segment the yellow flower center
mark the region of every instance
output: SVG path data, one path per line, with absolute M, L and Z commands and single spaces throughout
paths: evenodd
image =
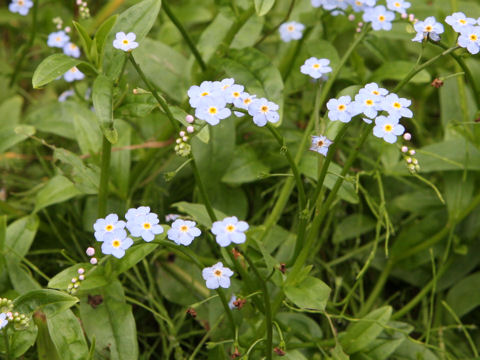
M 225 90 L 231 86 L 227 84 L 228 85 L 225 85 L 221 88 L 224 90 Z
M 210 107 L 208 111 L 209 111 L 209 113 L 213 115 L 217 113 L 218 111 L 216 107 Z
M 245 98 L 243 102 L 245 102 L 243 103 L 247 105 L 251 103 L 253 101 L 249 98 L 246 98 L 246 100 Z
M 379 21 L 381 22 L 385 21 L 385 16 L 384 15 L 380 15 L 378 18 Z
M 70 48 L 73 50 L 77 48 L 77 46 L 76 45 L 72 43 L 71 45 L 70 43 Z
M 268 112 L 269 109 L 268 106 L 264 105 L 261 107 L 261 111 L 264 113 Z
M 116 239 L 114 241 L 113 239 L 112 245 L 115 249 L 116 248 L 120 247 L 121 243 L 120 240 Z
M 322 147 L 324 144 L 325 143 L 321 140 L 320 139 L 317 143 L 318 148 L 319 147 Z
M 78 68 L 74 67 L 70 69 L 70 72 L 74 73 L 78 70 L 76 69 Z
M 184 225 L 183 225 L 180 227 L 180 231 L 185 232 L 189 231 L 188 230 L 188 226 Z
M 113 230 L 113 226 L 109 224 L 109 226 L 108 224 L 105 228 L 106 231 L 112 231 Z
M 126 39 L 125 38 L 122 42 L 124 43 L 122 44 L 127 44 L 130 42 Z
M 396 101 L 393 105 L 394 108 L 400 109 L 401 108 L 401 104 L 397 102 Z
M 18 5 L 23 6 L 24 5 L 24 1 L 22 0 L 18 0 Z
M 371 106 L 375 103 L 370 99 L 369 99 L 365 101 L 366 105 Z
M 203 97 L 209 95 L 209 92 L 205 92 L 201 93 L 201 96 Z
M 464 25 L 466 24 L 466 20 L 464 19 L 459 19 L 459 23 L 460 23 Z
M 424 30 L 426 31 L 424 32 L 429 32 L 433 30 L 433 27 L 430 25 L 426 25 Z
M 233 97 L 237 98 L 241 95 L 240 94 L 239 92 L 233 92 L 232 96 L 233 94 Z
M 320 64 L 317 63 L 312 66 L 315 70 L 316 69 L 320 68 Z
M 391 132 L 393 129 L 392 125 L 388 124 L 387 123 L 384 127 L 384 130 L 387 132 Z
M 148 230 L 149 229 L 151 228 L 151 224 L 146 222 L 146 223 L 143 224 L 143 228 Z
M 357 0 L 356 2 L 355 0 L 355 4 L 358 6 L 364 5 L 362 3 L 362 2 Z
M 471 34 L 469 38 L 471 39 L 469 40 L 476 41 L 478 40 L 478 36 L 474 34 Z
M 233 232 L 235 230 L 235 226 L 231 224 L 230 224 L 226 226 L 226 231 L 229 232 Z
M 395 2 L 394 5 L 395 7 L 399 7 L 402 5 L 398 2 Z
M 287 27 L 287 29 L 289 32 L 293 32 L 295 28 L 293 28 L 295 27 L 291 25 Z
M 344 111 L 346 108 L 346 106 L 342 104 L 340 104 L 337 109 L 340 111 Z
M 58 42 L 62 41 L 61 40 L 61 37 L 56 37 L 55 41 L 56 40 Z
M 379 95 L 379 92 L 376 90 L 375 90 L 371 92 L 375 95 Z
M 214 275 L 219 277 L 220 276 L 222 275 L 222 271 L 218 269 L 214 271 Z

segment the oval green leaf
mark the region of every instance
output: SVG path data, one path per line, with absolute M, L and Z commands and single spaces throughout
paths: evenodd
M 56 79 L 64 74 L 70 69 L 75 66 L 81 63 L 81 60 L 73 58 L 63 54 L 54 54 L 44 59 L 36 69 L 33 75 L 32 82 L 33 88 L 39 88 L 47 84 Z

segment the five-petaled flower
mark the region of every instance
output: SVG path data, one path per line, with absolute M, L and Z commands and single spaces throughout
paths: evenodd
M 214 222 L 211 230 L 214 235 L 216 235 L 216 240 L 219 245 L 223 247 L 229 246 L 231 243 L 240 244 L 246 242 L 246 236 L 244 232 L 249 229 L 249 225 L 244 221 L 239 221 L 237 217 L 233 216 L 219 221 Z
M 289 42 L 293 40 L 298 40 L 302 38 L 303 33 L 302 33 L 305 28 L 303 24 L 293 21 L 289 22 L 287 22 L 282 24 L 279 28 L 279 31 L 281 39 L 285 42 Z
M 308 75 L 315 79 L 321 78 L 324 80 L 328 79 L 326 74 L 331 73 L 332 69 L 329 65 L 331 60 L 327 59 L 318 59 L 314 57 L 310 57 L 312 58 L 307 59 L 300 69 L 301 73 Z
M 467 28 L 476 24 L 476 20 L 472 18 L 468 18 L 463 12 L 456 12 L 451 15 L 447 16 L 445 20 L 446 23 L 452 26 L 453 30 L 457 32 L 461 32 Z
M 125 221 L 119 220 L 117 214 L 108 214 L 105 219 L 101 218 L 96 221 L 93 227 L 95 231 L 94 235 L 97 241 L 102 242 L 104 241 L 104 235 L 118 229 L 124 229 L 126 225 Z
M 48 47 L 55 47 L 62 48 L 69 42 L 70 38 L 64 31 L 57 31 L 59 32 L 54 32 L 49 34 L 47 42 Z
M 117 258 L 121 258 L 125 255 L 125 251 L 133 244 L 133 240 L 127 236 L 127 232 L 123 229 L 119 229 L 109 232 L 103 235 L 103 242 L 101 248 L 103 254 L 110 254 Z
M 75 58 L 79 58 L 80 56 L 80 51 L 79 47 L 75 44 L 71 42 L 67 42 L 63 47 L 63 51 L 65 55 L 71 56 Z
M 318 136 L 312 135 L 311 140 L 311 145 L 309 149 L 310 150 L 317 152 L 325 156 L 327 156 L 329 146 L 332 144 L 332 141 L 330 140 L 325 136 Z
M 225 288 L 230 288 L 230 278 L 233 274 L 233 271 L 226 267 L 223 267 L 223 262 L 219 262 L 211 267 L 204 268 L 202 271 L 202 275 L 206 283 L 206 287 L 210 289 L 216 289 L 220 287 Z
M 384 5 L 380 5 L 373 8 L 367 8 L 363 15 L 363 20 L 367 22 L 371 22 L 372 29 L 377 31 L 380 30 L 387 30 L 387 31 L 392 29 L 392 22 L 396 15 L 392 12 L 387 10 Z
M 167 235 L 168 239 L 172 240 L 178 245 L 182 245 L 187 246 L 191 244 L 195 237 L 201 236 L 201 231 L 196 227 L 196 223 L 193 221 L 178 219 L 172 223 L 171 229 L 168 230 Z
M 23 16 L 25 16 L 28 14 L 29 10 L 33 5 L 33 2 L 30 0 L 12 0 L 12 1 L 9 5 L 9 10 L 14 13 L 17 13 Z
M 444 28 L 442 24 L 436 21 L 435 17 L 431 16 L 422 21 L 415 22 L 414 28 L 417 32 L 416 36 L 411 40 L 417 42 L 422 42 L 424 39 L 429 38 L 434 41 L 439 41 L 440 39 L 439 33 L 440 34 L 444 32 Z
M 231 116 L 231 110 L 226 107 L 226 102 L 224 96 L 217 96 L 215 97 L 210 97 L 203 99 L 200 105 L 196 108 L 195 115 L 198 118 L 205 121 L 211 125 L 217 125 L 222 120 L 227 118 Z
M 123 32 L 118 32 L 114 41 L 113 42 L 113 46 L 117 49 L 122 50 L 126 52 L 132 51 L 133 49 L 137 48 L 139 44 L 135 41 L 136 37 L 135 33 L 131 32 L 130 31 L 127 35 Z
M 330 99 L 326 104 L 328 111 L 329 109 L 328 115 L 329 119 L 333 121 L 340 120 L 341 122 L 348 123 L 351 119 L 353 115 L 352 111 L 353 111 L 351 104 L 351 96 L 343 96 L 338 99 Z
M 76 80 L 82 80 L 85 76 L 77 67 L 73 67 L 64 74 L 64 77 L 65 81 L 70 82 L 72 82 Z
M 248 113 L 253 117 L 253 121 L 256 125 L 261 127 L 266 125 L 268 122 L 275 123 L 279 121 L 279 116 L 278 112 L 279 106 L 276 104 L 264 98 L 258 99 L 253 99 L 248 108 Z
M 399 123 L 399 119 L 390 116 L 388 117 L 382 116 L 378 116 L 375 120 L 375 126 L 373 130 L 373 134 L 377 137 L 382 138 L 389 143 L 396 143 L 397 137 L 403 134 L 406 129 Z
M 392 118 L 399 118 L 403 117 L 412 118 L 413 114 L 411 110 L 407 108 L 411 105 L 411 100 L 403 98 L 399 98 L 398 95 L 392 93 L 386 96 L 382 101 L 381 106 L 382 110 L 387 111 Z
M 153 213 L 147 213 L 149 214 L 140 215 L 136 216 L 133 220 L 128 221 L 127 227 L 133 237 L 142 237 L 145 242 L 150 242 L 154 239 L 156 235 L 163 233 L 164 229 L 160 224 L 159 226 L 159 220 L 157 214 Z
M 406 14 L 406 9 L 410 8 L 411 4 L 411 3 L 404 0 L 387 0 L 387 6 L 389 10 L 395 11 L 401 14 Z
M 8 322 L 7 318 L 7 314 L 5 313 L 1 313 L 0 316 L 0 329 L 1 329 L 7 326 Z
M 468 49 L 466 50 L 472 54 L 478 54 L 480 50 L 480 26 L 469 26 L 461 31 L 460 35 L 457 41 L 459 46 Z

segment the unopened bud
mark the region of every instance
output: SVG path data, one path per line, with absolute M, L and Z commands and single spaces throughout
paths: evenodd
M 83 268 L 79 268 L 77 271 L 79 275 L 80 275 L 84 274 L 85 270 Z
M 348 20 L 350 21 L 354 21 L 355 19 L 355 15 L 351 14 L 348 16 Z
M 95 249 L 92 247 L 88 247 L 86 251 L 86 254 L 89 256 L 93 256 L 95 253 Z
M 408 147 L 406 146 L 402 146 L 401 150 L 404 154 L 405 153 L 408 151 Z
M 188 123 L 193 123 L 194 121 L 194 117 L 191 115 L 187 115 L 185 119 Z
M 411 135 L 410 133 L 405 133 L 403 136 L 404 140 L 409 141 L 410 141 L 412 136 Z
M 180 138 L 181 137 L 185 136 L 185 131 L 180 131 L 179 134 Z
M 194 127 L 192 126 L 188 126 L 186 130 L 187 130 L 188 133 L 193 133 L 194 131 Z
M 93 258 L 90 259 L 90 263 L 93 265 L 95 265 L 99 262 L 98 261 L 97 259 L 93 257 Z
M 82 281 L 86 278 L 85 277 L 84 275 L 79 275 L 79 277 L 78 277 L 80 281 Z
M 411 155 L 415 155 L 416 153 L 416 151 L 412 149 L 412 150 L 409 151 L 410 156 Z

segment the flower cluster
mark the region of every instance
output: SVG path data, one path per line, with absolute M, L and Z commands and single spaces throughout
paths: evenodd
M 420 166 L 418 160 L 414 155 L 416 154 L 416 151 L 404 145 L 404 146 L 401 147 L 401 151 L 406 164 L 408 169 L 412 174 L 419 171 L 420 170 Z M 410 141 L 411 139 L 411 134 L 409 133 L 404 133 L 403 137 L 405 141 Z
M 13 324 L 15 330 L 23 330 L 27 328 L 29 324 L 29 318 L 24 314 L 17 312 L 13 312 L 14 306 L 13 301 L 6 298 L 0 298 L 0 330 L 6 327 L 9 323 Z
M 176 139 L 175 152 L 180 156 L 186 157 L 190 154 L 191 150 L 191 147 L 189 143 L 188 145 L 189 137 L 187 134 L 192 134 L 195 130 L 193 126 L 194 125 L 189 125 L 186 127 L 186 131 L 182 129 L 179 133 L 179 137 Z M 192 124 L 193 124 L 195 119 L 192 115 L 187 115 L 185 119 L 187 123 Z
M 76 0 L 76 3 L 79 8 L 79 12 L 81 17 L 85 19 L 90 17 L 90 10 L 89 10 L 87 1 L 80 0 Z
M 398 122 L 403 117 L 410 118 L 414 117 L 412 111 L 408 108 L 411 104 L 410 100 L 403 98 L 399 98 L 395 93 L 390 93 L 385 89 L 381 88 L 375 83 L 369 83 L 357 93 L 353 102 L 350 96 L 343 96 L 338 99 L 330 99 L 327 104 L 329 119 L 333 121 L 339 120 L 347 124 L 355 116 L 361 114 L 365 115 L 364 122 L 371 123 L 375 119 L 375 125 L 373 132 L 376 137 L 382 138 L 389 143 L 395 143 L 398 136 L 402 135 L 406 129 Z M 388 116 L 378 115 L 382 111 L 388 113 Z
M 81 282 L 85 280 L 85 269 L 81 268 L 77 269 L 78 277 L 74 277 L 71 279 L 71 283 L 68 285 L 67 290 L 70 294 L 75 294 L 79 287 Z
M 127 236 L 127 232 L 125 228 L 130 232 L 130 236 L 135 237 L 140 237 L 147 242 L 151 242 L 156 235 L 163 233 L 163 227 L 159 224 L 159 220 L 157 214 L 151 213 L 149 207 L 140 207 L 136 209 L 134 208 L 128 210 L 125 216 L 127 222 L 118 219 L 118 215 L 114 214 L 110 214 L 105 218 L 98 219 L 93 226 L 95 231 L 94 235 L 97 241 L 102 242 L 101 250 L 103 254 L 110 254 L 117 258 L 121 258 L 125 255 L 125 251 L 133 245 L 133 240 Z M 90 256 L 94 256 L 94 251 L 89 253 L 89 248 L 86 253 Z
M 14 13 L 17 13 L 23 16 L 25 16 L 28 14 L 29 10 L 33 5 L 33 1 L 31 0 L 12 0 L 12 1 L 9 5 L 9 10 Z
M 302 38 L 305 27 L 303 24 L 293 21 L 289 22 L 287 22 L 282 24 L 279 28 L 280 38 L 281 36 L 282 41 L 287 42 L 289 42 L 293 40 L 298 40 Z
M 265 126 L 268 122 L 275 123 L 279 120 L 278 105 L 264 98 L 257 99 L 255 95 L 252 95 L 244 91 L 244 86 L 236 84 L 233 78 L 229 78 L 219 81 L 204 81 L 199 86 L 195 85 L 190 87 L 188 91 L 189 101 L 190 105 L 195 109 L 195 116 L 211 125 L 217 125 L 221 121 L 231 116 L 232 112 L 228 105 L 233 106 L 239 110 L 245 111 L 233 111 L 237 117 L 241 117 L 246 112 L 253 117 L 253 122 L 259 126 Z
M 468 52 L 472 54 L 476 54 L 480 52 L 480 18 L 477 20 L 467 17 L 464 13 L 460 12 L 455 13 L 446 17 L 445 22 L 451 26 L 455 32 L 460 33 L 457 41 L 459 46 L 466 48 Z

